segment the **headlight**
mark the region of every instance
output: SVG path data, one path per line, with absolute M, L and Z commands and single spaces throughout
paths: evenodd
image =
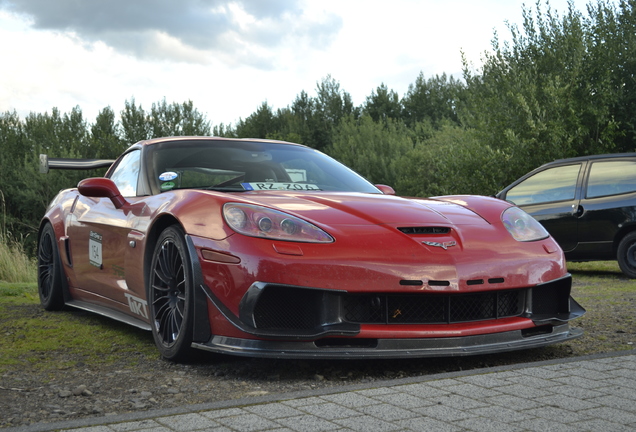
M 268 238 L 278 240 L 317 243 L 330 243 L 334 241 L 332 237 L 321 229 L 308 222 L 291 215 L 275 210 L 254 205 L 234 203 L 226 203 L 223 208 L 223 214 L 226 222 L 234 231 L 248 236 Z
M 549 234 L 541 224 L 528 214 L 519 208 L 517 207 L 511 207 L 502 212 L 502 221 L 505 227 L 515 240 L 522 242 L 534 241 L 544 239 L 550 236 Z

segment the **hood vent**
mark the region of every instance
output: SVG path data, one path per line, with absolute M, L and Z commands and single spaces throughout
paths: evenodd
M 451 231 L 449 227 L 398 227 L 397 229 L 403 233 L 412 235 L 417 234 L 447 234 Z

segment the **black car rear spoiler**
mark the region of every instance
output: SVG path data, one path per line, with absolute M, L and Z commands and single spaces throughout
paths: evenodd
M 61 158 L 50 158 L 45 154 L 40 154 L 40 173 L 47 174 L 51 168 L 52 169 L 83 170 L 107 167 L 111 166 L 116 160 L 102 159 L 83 159 Z

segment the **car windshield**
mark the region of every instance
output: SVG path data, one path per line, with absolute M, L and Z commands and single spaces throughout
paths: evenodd
M 175 141 L 156 144 L 149 147 L 148 165 L 152 186 L 157 192 L 190 188 L 234 192 L 254 190 L 329 191 L 375 193 L 381 193 L 378 189 L 356 173 L 323 153 L 306 147 L 280 143 L 225 140 L 199 141 Z

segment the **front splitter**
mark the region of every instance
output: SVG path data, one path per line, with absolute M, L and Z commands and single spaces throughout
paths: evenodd
M 549 334 L 524 336 L 521 330 L 490 334 L 460 337 L 401 339 L 396 338 L 364 340 L 349 339 L 353 346 L 347 346 L 346 339 L 333 339 L 334 345 L 320 341 L 295 341 L 261 340 L 214 336 L 206 343 L 194 343 L 192 347 L 218 353 L 241 356 L 270 358 L 307 359 L 348 359 L 452 357 L 494 353 L 535 348 L 563 342 L 582 336 L 583 332 L 579 329 L 571 329 L 568 324 L 554 326 Z M 363 348 L 356 343 L 362 341 L 371 342 Z

